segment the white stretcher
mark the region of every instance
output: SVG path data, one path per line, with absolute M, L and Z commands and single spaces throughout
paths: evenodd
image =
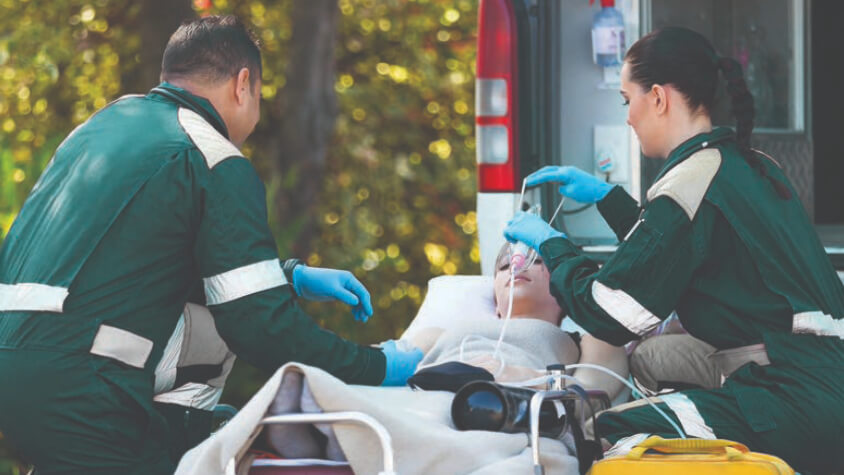
M 352 411 L 271 415 L 259 406 L 255 409 L 250 407 L 254 400 L 272 398 L 274 394 L 261 394 L 260 390 L 253 400 L 228 424 L 242 424 L 239 433 L 250 433 L 244 440 L 213 440 L 216 435 L 185 455 L 175 474 L 189 475 L 199 473 L 222 473 L 229 475 L 271 475 L 296 473 L 304 475 L 343 474 L 355 473 L 349 464 L 330 460 L 267 460 L 263 459 L 247 460 L 246 450 L 266 426 L 273 424 L 301 424 L 350 423 L 368 428 L 366 432 L 380 447 L 380 461 L 377 468 L 370 473 L 387 474 L 397 473 L 392 435 L 384 425 L 370 415 L 359 411 Z M 496 318 L 491 278 L 482 276 L 448 276 L 435 278 L 430 281 L 427 295 L 418 313 L 401 338 L 407 338 L 423 328 L 431 327 L 448 328 L 455 316 L 459 314 L 462 322 Z M 531 402 L 531 418 L 532 430 L 529 436 L 529 454 L 525 459 L 525 473 L 543 473 L 540 438 L 538 429 L 539 407 L 544 400 L 564 397 L 562 391 L 553 390 L 545 392 L 538 392 Z M 605 394 L 595 390 L 591 395 L 601 401 L 609 402 Z M 212 464 L 208 464 L 209 453 L 214 453 Z

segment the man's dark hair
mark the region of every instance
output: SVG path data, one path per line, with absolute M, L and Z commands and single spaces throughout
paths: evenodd
M 177 78 L 194 78 L 208 82 L 216 82 L 229 79 L 237 74 L 244 67 L 250 70 L 250 81 L 253 86 L 262 74 L 261 56 L 258 40 L 239 18 L 230 15 L 226 16 L 210 16 L 185 22 L 171 36 L 163 54 L 161 80 Z

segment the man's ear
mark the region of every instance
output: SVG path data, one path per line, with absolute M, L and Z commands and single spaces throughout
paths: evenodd
M 652 90 L 653 96 L 652 100 L 655 107 L 658 115 L 662 115 L 666 113 L 668 108 L 668 96 L 666 88 L 658 84 L 652 85 Z
M 235 95 L 238 105 L 243 105 L 251 93 L 251 89 L 250 72 L 248 68 L 244 67 L 238 73 L 235 80 Z

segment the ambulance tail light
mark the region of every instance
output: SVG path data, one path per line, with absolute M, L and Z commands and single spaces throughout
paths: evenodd
M 476 128 L 476 151 L 480 192 L 518 192 L 520 188 L 518 169 L 517 103 L 513 100 L 517 84 L 517 43 L 515 17 L 511 0 L 480 0 L 479 11 L 477 74 L 475 94 Z

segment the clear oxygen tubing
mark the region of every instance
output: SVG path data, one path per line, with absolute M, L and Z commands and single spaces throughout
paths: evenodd
M 611 376 L 624 384 L 632 390 L 632 391 L 639 392 L 627 379 L 622 377 L 609 369 L 599 365 L 587 363 L 578 363 L 565 366 L 568 369 L 586 368 L 601 371 Z M 645 396 L 643 395 L 644 400 L 671 425 L 674 430 L 679 434 L 682 439 L 687 439 L 686 435 L 682 429 L 662 410 L 653 402 L 651 397 Z
M 514 266 L 511 261 L 509 268 L 510 273 L 509 292 L 509 299 L 506 317 L 493 353 L 494 358 L 499 359 L 501 365 L 497 374 L 500 374 L 504 368 L 504 361 L 500 354 L 500 348 L 506 333 L 507 327 L 511 318 L 514 296 L 514 284 L 516 271 Z M 550 222 L 553 222 L 565 203 L 565 196 L 561 201 L 552 216 Z M 523 202 L 526 185 L 526 179 L 523 179 L 522 188 L 519 200 L 519 203 Z M 535 259 L 535 256 L 525 268 L 532 264 Z M 463 345 L 465 338 L 460 350 L 462 359 Z M 512 259 L 512 255 L 509 257 Z
M 504 338 L 510 319 L 511 321 L 512 313 L 515 276 L 517 272 L 511 261 L 509 268 L 510 273 L 509 286 L 509 297 L 508 306 L 504 322 L 493 352 L 493 358 L 498 360 L 500 364 L 494 376 L 499 376 L 505 368 L 506 364 L 503 356 L 500 352 L 500 348 Z M 459 350 L 459 361 L 464 362 L 464 348 L 466 343 L 473 337 L 481 338 L 479 335 L 465 335 L 461 342 Z M 562 209 L 566 199 L 564 196 L 552 216 L 549 222 L 552 223 Z M 526 178 L 523 181 L 517 208 L 523 201 L 526 188 Z M 531 261 L 523 268 L 526 268 L 533 263 Z M 512 253 L 509 257 L 512 262 Z
M 524 387 L 533 386 L 541 383 L 546 384 L 556 378 L 571 380 L 583 387 L 586 387 L 578 380 L 572 376 L 562 374 L 554 376 L 550 375 L 546 375 L 521 382 L 507 383 L 505 384 L 518 387 Z M 635 392 L 640 392 L 627 379 L 623 378 L 611 370 L 602 366 L 588 363 L 577 363 L 575 364 L 565 365 L 566 369 L 588 368 L 601 371 L 611 376 L 621 382 Z M 665 419 L 680 436 L 683 440 L 687 438 L 683 430 L 662 410 L 651 400 L 653 398 L 643 395 L 643 399 L 658 413 Z
M 513 299 L 515 276 L 516 272 L 512 263 L 512 245 L 510 251 L 511 255 L 509 256 L 511 262 L 508 268 L 510 273 L 509 286 L 509 301 L 504 323 L 503 325 L 493 353 L 493 358 L 498 359 L 502 362 L 499 369 L 499 374 L 503 369 L 504 365 L 502 360 L 500 354 L 500 348 L 508 325 L 512 315 Z M 514 213 L 516 212 L 523 202 L 526 188 L 526 178 L 523 180 L 520 195 Z M 461 355 L 463 350 L 461 343 Z
M 464 363 L 465 363 L 465 358 L 464 351 L 466 343 L 471 340 L 474 339 L 485 341 L 492 341 L 482 336 L 475 334 L 467 334 L 462 339 L 459 348 L 458 361 Z M 493 375 L 495 377 L 499 376 L 503 371 L 506 365 L 503 355 L 499 355 L 497 359 L 500 363 L 499 367 Z M 441 364 L 441 362 L 436 361 L 425 365 L 418 365 L 416 372 L 417 371 L 433 366 Z
M 510 262 L 510 270 L 518 273 L 530 266 L 536 258 L 536 252 L 524 243 L 517 242 L 510 244 L 508 257 Z M 523 181 L 520 195 L 513 212 L 513 216 L 520 211 L 523 204 L 525 204 L 524 199 L 526 188 L 526 177 Z M 526 211 L 540 215 L 540 207 L 538 204 L 531 207 Z M 515 257 L 520 254 L 523 257 L 517 263 Z M 518 249 L 518 253 L 514 252 L 514 249 Z
M 549 221 L 549 224 L 552 224 L 557 216 L 560 212 L 561 211 L 566 200 L 566 196 L 563 196 L 560 203 L 559 204 Z
M 473 334 L 469 334 L 464 337 L 461 341 L 458 358 L 460 362 L 465 362 L 464 355 L 464 347 L 467 342 L 473 338 L 483 340 L 490 341 L 485 338 L 479 335 Z M 503 371 L 506 365 L 503 355 L 499 354 L 498 353 L 497 358 L 500 364 L 493 376 L 498 377 Z
M 499 371 L 503 371 L 504 363 L 502 358 L 500 355 L 500 348 L 506 333 L 506 330 L 512 315 L 515 275 L 514 266 L 510 265 L 509 269 L 510 273 L 509 286 L 509 297 L 508 306 L 504 323 L 503 325 L 493 353 L 493 358 L 502 360 L 502 364 Z

